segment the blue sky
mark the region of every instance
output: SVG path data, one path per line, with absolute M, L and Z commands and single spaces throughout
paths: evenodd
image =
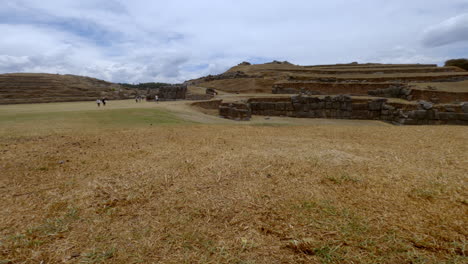
M 224 0 L 173 1 L 145 0 L 2 0 L 0 7 L 0 73 L 19 72 L 38 72 L 85 75 L 115 82 L 179 82 L 204 75 L 221 73 L 230 67 L 244 61 L 259 63 L 275 60 L 286 60 L 298 64 L 319 64 L 353 62 L 420 63 L 442 63 L 449 58 L 468 57 L 468 0 L 335 0 L 321 1 L 299 0 Z

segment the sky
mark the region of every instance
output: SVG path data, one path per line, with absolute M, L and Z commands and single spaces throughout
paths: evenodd
M 287 0 L 99 0 L 0 0 L 0 73 L 25 72 L 72 74 L 88 76 L 114 82 L 136 83 L 143 82 L 166 82 L 175 83 L 211 74 L 218 74 L 241 62 L 262 63 L 278 60 L 304 65 L 344 63 L 352 62 L 407 63 L 435 63 L 442 65 L 447 59 L 468 57 L 468 0 Z

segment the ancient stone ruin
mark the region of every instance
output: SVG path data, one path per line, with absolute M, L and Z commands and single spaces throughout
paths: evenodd
M 453 105 L 434 105 L 428 102 L 422 101 L 416 104 L 409 104 L 389 102 L 388 99 L 382 98 L 373 99 L 355 98 L 347 95 L 329 96 L 305 96 L 299 95 L 290 97 L 276 97 L 254 98 L 249 99 L 244 102 L 226 103 L 222 103 L 219 108 L 219 115 L 225 118 L 236 120 L 249 120 L 251 115 L 272 116 L 279 116 L 301 118 L 320 118 L 343 119 L 374 120 L 379 120 L 402 125 L 430 125 L 443 124 L 468 125 L 468 103 Z
M 154 89 L 148 89 L 147 91 L 146 98 L 149 100 L 154 100 L 155 96 L 157 95 L 159 99 L 159 100 L 163 101 L 180 100 L 186 99 L 187 91 L 187 85 L 181 84 L 177 84 L 173 85 L 169 85 Z
M 222 117 L 235 120 L 242 121 L 246 121 L 250 120 L 252 114 L 250 105 L 240 102 L 237 102 L 233 103 L 221 103 L 219 106 L 219 115 Z

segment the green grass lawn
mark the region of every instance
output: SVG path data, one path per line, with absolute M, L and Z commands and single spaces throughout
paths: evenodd
M 66 130 L 85 130 L 90 131 L 103 129 L 128 128 L 150 126 L 170 125 L 177 124 L 187 124 L 194 123 L 182 119 L 167 111 L 150 108 L 126 108 L 122 109 L 104 109 L 96 110 L 58 111 L 43 112 L 33 111 L 29 112 L 7 111 L 0 111 L 0 135 L 7 136 L 32 135 L 58 133 Z
M 0 114 L 0 126 L 21 123 L 26 123 L 33 122 L 38 126 L 40 122 L 55 123 L 80 123 L 84 125 L 88 124 L 93 125 L 118 126 L 146 125 L 151 124 L 155 125 L 162 124 L 172 124 L 183 123 L 186 122 L 165 111 L 154 109 L 110 109 L 112 110 L 94 111 L 72 111 L 64 112 L 12 113 L 13 114 L 4 113 Z

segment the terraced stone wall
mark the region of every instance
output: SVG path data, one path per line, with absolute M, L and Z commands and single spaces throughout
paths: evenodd
M 358 99 L 343 95 L 333 97 L 329 96 L 322 97 L 312 96 L 299 96 L 276 98 L 252 98 L 245 102 L 241 102 L 228 104 L 221 104 L 219 110 L 222 117 L 232 119 L 241 120 L 239 110 L 246 114 L 269 116 L 281 116 L 301 118 L 319 118 L 342 119 L 373 120 L 380 120 L 390 122 L 396 124 L 413 125 L 444 124 L 468 125 L 468 104 L 460 105 L 436 105 L 426 102 L 419 104 L 405 104 L 389 103 L 387 99 L 383 98 L 373 99 Z
M 359 83 L 337 82 L 285 82 L 281 83 L 278 83 L 273 86 L 272 93 L 275 94 L 300 94 L 298 93 L 312 94 L 321 95 L 319 94 L 337 95 L 341 94 L 362 95 L 368 95 L 368 92 L 372 90 L 383 89 L 387 89 L 395 87 L 403 88 L 407 86 L 400 83 L 365 83 L 367 82 Z

